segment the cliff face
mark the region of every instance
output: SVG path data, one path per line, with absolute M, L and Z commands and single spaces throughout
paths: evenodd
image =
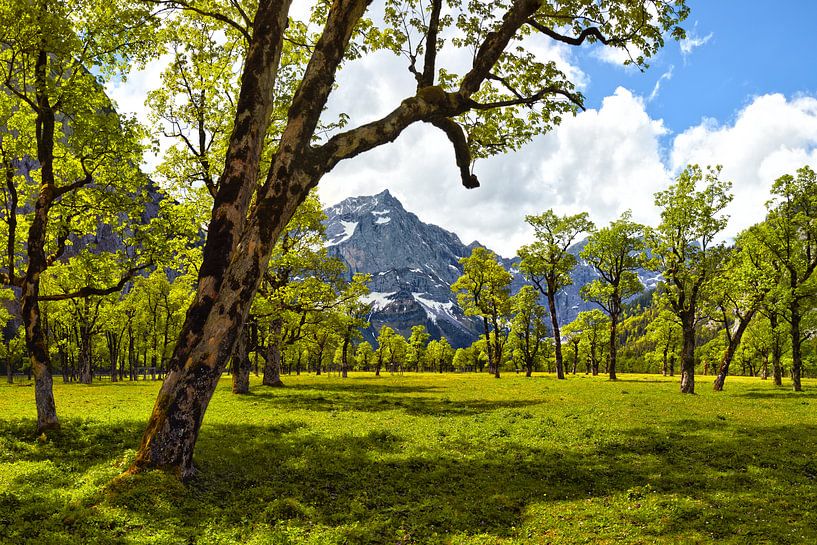
M 450 287 L 463 272 L 458 259 L 469 255 L 478 242 L 464 245 L 457 235 L 435 225 L 423 223 L 388 192 L 375 195 L 349 198 L 327 209 L 326 231 L 329 253 L 342 259 L 349 268 L 349 275 L 360 272 L 371 275 L 369 301 L 372 305 L 370 336 L 384 325 L 389 325 L 407 336 L 413 325 L 424 324 L 434 338 L 447 337 L 454 347 L 467 346 L 482 333 L 482 322 L 463 314 Z M 580 287 L 598 277 L 595 270 L 580 258 L 571 275 L 575 283 L 559 293 L 557 303 L 560 323 L 569 323 L 581 311 L 593 308 L 594 304 L 583 301 L 579 294 Z M 512 292 L 518 291 L 525 282 L 518 270 L 518 258 L 501 258 L 501 262 L 513 275 Z M 655 287 L 658 275 L 644 271 L 639 274 L 647 288 Z M 585 244 L 583 240 L 571 247 L 570 252 L 577 256 Z
M 464 245 L 456 235 L 437 226 L 423 223 L 413 214 L 405 210 L 400 202 L 385 190 L 378 195 L 350 198 L 326 210 L 327 237 L 330 254 L 340 257 L 348 266 L 350 275 L 358 272 L 371 274 L 369 301 L 373 305 L 370 320 L 372 333 L 385 324 L 407 335 L 413 325 L 424 324 L 434 338 L 446 337 L 455 346 L 469 345 L 480 334 L 480 324 L 475 319 L 464 316 L 449 286 L 463 273 L 458 259 L 470 255 L 470 249 Z

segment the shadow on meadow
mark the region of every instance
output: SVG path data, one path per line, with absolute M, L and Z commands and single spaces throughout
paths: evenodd
M 141 533 L 159 543 L 242 542 L 261 532 L 283 536 L 296 532 L 328 532 L 324 542 L 353 543 L 439 542 L 452 533 L 512 536 L 524 524 L 570 524 L 591 501 L 601 521 L 638 528 L 642 539 L 672 541 L 679 536 L 699 535 L 709 539 L 727 539 L 750 532 L 745 542 L 793 543 L 810 541 L 781 536 L 779 527 L 794 528 L 797 536 L 817 537 L 814 518 L 797 519 L 787 512 L 795 506 L 803 514 L 817 510 L 817 471 L 813 446 L 803 437 L 817 437 L 817 425 L 742 428 L 729 422 L 677 419 L 671 429 L 645 426 L 628 430 L 625 438 L 605 433 L 602 428 L 564 447 L 542 441 L 539 447 L 512 436 L 454 445 L 445 436 L 430 436 L 421 449 L 409 444 L 397 429 L 344 434 L 342 429 L 333 437 L 311 432 L 309 425 L 295 419 L 271 426 L 205 424 L 196 453 L 201 475 L 185 486 L 158 472 L 110 480 L 128 465 L 144 423 L 130 421 L 113 426 L 86 420 L 64 420 L 62 431 L 42 439 L 31 433 L 33 421 L 0 422 L 0 462 L 17 464 L 42 463 L 37 470 L 14 478 L 0 497 L 0 542 L 29 543 L 70 542 L 97 543 L 131 543 Z M 404 410 L 441 410 L 427 399 L 405 400 Z M 565 516 L 551 522 L 546 513 L 567 509 Z M 80 490 L 65 497 L 54 490 Z M 358 405 L 376 403 L 365 395 Z
M 526 400 L 461 400 L 453 401 L 445 397 L 433 397 L 429 395 L 399 395 L 433 391 L 433 388 L 355 385 L 345 385 L 295 386 L 275 391 L 254 391 L 249 395 L 240 397 L 237 402 L 250 405 L 262 401 L 270 410 L 300 410 L 334 412 L 340 411 L 377 412 L 397 410 L 413 416 L 468 416 L 480 414 L 500 409 L 516 409 L 542 404 L 538 401 Z

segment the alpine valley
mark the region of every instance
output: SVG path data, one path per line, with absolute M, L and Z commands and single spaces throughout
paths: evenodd
M 424 324 L 433 338 L 446 337 L 454 347 L 468 346 L 482 334 L 481 322 L 464 314 L 450 287 L 463 272 L 458 260 L 469 255 L 474 247 L 483 245 L 476 241 L 465 246 L 457 235 L 438 226 L 422 222 L 386 190 L 376 195 L 349 198 L 325 210 L 326 235 L 329 254 L 340 258 L 348 266 L 348 274 L 365 273 L 371 276 L 367 301 L 371 306 L 367 336 L 371 340 L 382 325 L 388 325 L 408 337 L 413 325 Z M 579 294 L 580 287 L 598 277 L 596 271 L 580 258 L 571 274 L 573 284 L 560 292 L 557 302 L 560 323 L 566 324 L 574 319 L 579 312 L 592 308 L 594 304 L 584 301 Z M 518 269 L 518 258 L 500 257 L 500 263 L 513 274 L 512 292 L 518 291 L 525 281 Z M 658 274 L 648 271 L 638 271 L 646 290 L 654 288 L 658 278 Z M 581 241 L 571 247 L 570 252 L 578 256 L 585 243 Z

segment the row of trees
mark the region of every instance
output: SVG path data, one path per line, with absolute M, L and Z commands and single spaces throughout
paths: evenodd
M 488 362 L 498 378 L 505 345 L 510 339 L 530 364 L 535 358 L 535 349 L 545 339 L 543 317 L 546 311 L 537 303 L 539 293 L 547 302 L 558 378 L 565 378 L 562 340 L 573 343 L 573 368 L 577 367 L 580 342 L 588 346 L 587 362 L 595 374 L 603 355 L 610 378 L 615 381 L 625 303 L 644 290 L 637 270 L 652 269 L 662 276 L 640 335 L 627 332 L 630 341 L 646 335 L 661 353 L 663 372 L 674 355 L 677 340 L 681 372 L 681 392 L 693 394 L 696 360 L 702 329 L 706 329 L 708 366 L 718 371 L 714 389 L 721 390 L 744 334 L 749 329 L 760 353 L 770 355 L 776 383 L 780 384 L 784 331 L 788 333 L 793 387 L 802 390 L 803 346 L 813 333 L 817 290 L 817 177 L 809 167 L 802 167 L 795 176 L 785 175 L 774 182 L 766 219 L 740 233 L 732 245 L 722 240 L 728 217 L 722 212 L 731 200 L 730 183 L 719 180 L 720 169 L 689 166 L 679 176 L 674 184 L 654 196 L 661 213 L 661 222 L 654 228 L 633 223 L 629 211 L 602 229 L 595 229 L 585 213 L 560 217 L 552 211 L 526 218 L 535 231 L 537 241 L 519 250 L 520 269 L 530 284 L 512 298 L 510 292 L 511 277 L 490 251 L 479 248 L 462 261 L 465 274 L 452 286 L 466 314 L 482 317 Z M 581 288 L 582 297 L 597 304 L 600 310 L 582 314 L 562 331 L 557 318 L 557 293 L 572 282 L 570 274 L 577 261 L 569 249 L 581 234 L 590 234 L 579 256 L 595 269 L 597 278 Z M 606 330 L 606 347 L 602 347 L 601 330 Z

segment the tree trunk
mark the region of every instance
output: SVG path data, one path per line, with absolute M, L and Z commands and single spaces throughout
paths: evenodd
M 617 340 L 618 306 L 621 302 L 615 302 L 613 303 L 615 311 L 610 314 L 611 322 L 610 329 L 609 348 L 610 352 L 609 357 L 609 380 L 617 380 L 616 370 Z
M 800 313 L 799 302 L 795 298 L 790 305 L 790 312 L 791 318 L 790 322 L 792 346 L 792 360 L 791 375 L 794 391 L 798 392 L 802 391 L 801 378 L 802 362 L 801 345 L 800 324 L 801 318 Z
M 664 348 L 663 351 L 663 360 L 662 375 L 667 377 L 668 373 L 668 359 L 669 343 L 667 343 Z
M 40 191 L 35 204 L 34 215 L 28 232 L 27 247 L 28 266 L 21 288 L 21 302 L 23 323 L 26 333 L 26 346 L 29 356 L 34 377 L 34 388 L 37 411 L 37 432 L 59 428 L 53 391 L 53 381 L 51 373 L 51 363 L 41 322 L 39 303 L 40 277 L 47 267 L 45 248 L 49 211 L 56 194 L 53 167 L 53 154 L 55 123 L 54 113 L 48 100 L 46 88 L 46 76 L 48 69 L 48 57 L 46 51 L 41 51 L 37 59 L 35 85 L 37 89 L 38 113 L 36 121 L 37 135 L 37 152 L 41 176 Z
M 270 330 L 268 343 L 263 371 L 263 377 L 262 384 L 266 386 L 277 387 L 285 386 L 280 377 L 281 371 L 281 333 L 283 326 L 283 320 L 279 317 L 275 317 L 270 323 Z
M 775 386 L 782 386 L 782 368 L 781 364 L 782 350 L 782 344 L 780 336 L 777 330 L 778 322 L 778 315 L 774 312 L 770 312 L 768 317 L 772 336 L 771 350 L 772 360 L 773 379 Z
M 249 393 L 249 378 L 251 367 L 251 362 L 249 358 L 249 330 L 245 325 L 242 330 L 236 343 L 232 357 L 232 393 L 241 395 Z
M 348 378 L 348 364 L 347 353 L 351 335 L 351 331 L 347 331 L 342 348 L 341 368 L 341 372 L 342 378 Z
M 695 369 L 694 352 L 695 346 L 694 311 L 684 312 L 681 317 L 683 342 L 681 354 L 681 384 L 680 389 L 682 393 L 694 394 L 695 382 L 694 377 Z
M 548 301 L 555 346 L 555 361 L 556 365 L 557 379 L 565 379 L 559 326 L 556 312 L 555 297 L 555 292 L 549 289 L 546 295 Z
M 495 378 L 500 378 L 500 367 L 502 360 L 502 346 L 499 339 L 499 329 L 496 314 L 491 317 L 493 322 L 494 342 L 495 375 L 494 373 Z
M 726 351 L 720 366 L 715 380 L 713 386 L 714 391 L 722 391 L 731 362 L 738 347 L 741 341 L 742 336 L 754 315 L 755 311 L 751 311 L 744 317 L 739 318 L 738 328 L 729 340 Z

